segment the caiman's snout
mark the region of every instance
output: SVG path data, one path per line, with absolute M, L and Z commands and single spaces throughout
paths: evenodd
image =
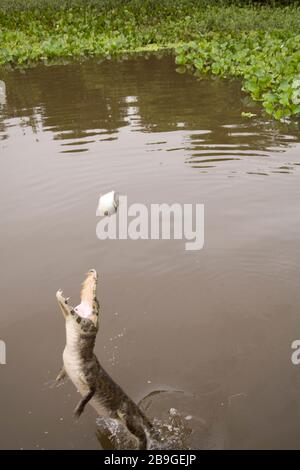
M 95 269 L 88 270 L 88 272 L 85 280 L 82 285 L 81 294 L 81 303 L 75 307 L 75 311 L 80 317 L 85 318 L 91 318 L 95 312 L 95 310 L 98 310 L 98 303 L 96 298 L 97 278 L 97 273 Z

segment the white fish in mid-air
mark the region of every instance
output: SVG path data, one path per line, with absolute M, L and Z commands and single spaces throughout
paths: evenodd
M 116 191 L 112 191 L 110 192 L 100 196 L 96 212 L 96 216 L 108 216 L 113 214 L 117 212 L 117 209 L 119 205 L 119 195 Z

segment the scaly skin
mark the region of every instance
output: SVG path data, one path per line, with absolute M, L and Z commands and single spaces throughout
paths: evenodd
M 139 408 L 115 382 L 103 368 L 94 353 L 94 347 L 99 325 L 99 304 L 96 296 L 97 280 L 97 274 L 95 270 L 90 270 L 83 284 L 81 292 L 81 304 L 75 310 L 64 297 L 61 290 L 57 292 L 56 296 L 66 323 L 66 344 L 63 354 L 63 362 L 64 366 L 56 380 L 62 379 L 67 374 L 83 398 L 78 404 L 74 412 L 78 418 L 83 411 L 88 401 L 101 417 L 108 417 L 119 420 L 137 439 L 139 449 L 147 449 L 148 436 L 152 433 L 152 424 Z

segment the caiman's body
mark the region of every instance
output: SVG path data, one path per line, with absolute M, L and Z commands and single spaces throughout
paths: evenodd
M 61 291 L 56 292 L 57 299 L 66 321 L 66 344 L 63 354 L 64 367 L 59 375 L 58 380 L 67 374 L 75 386 L 83 397 L 75 409 L 75 414 L 79 417 L 88 401 L 100 417 L 106 416 L 120 421 L 138 440 L 138 446 L 141 450 L 147 448 L 148 437 L 151 433 L 152 427 L 151 423 L 139 408 L 113 380 L 100 364 L 94 353 L 94 348 L 99 322 L 99 304 L 96 297 L 97 274 L 95 270 L 90 270 L 81 290 L 81 304 L 74 309 L 63 296 Z

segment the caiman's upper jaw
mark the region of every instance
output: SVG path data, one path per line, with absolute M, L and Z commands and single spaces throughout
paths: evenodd
M 75 307 L 75 311 L 80 317 L 91 320 L 95 323 L 97 321 L 99 305 L 96 297 L 97 281 L 97 272 L 92 268 L 87 274 L 86 278 L 82 285 L 81 294 L 81 303 Z

